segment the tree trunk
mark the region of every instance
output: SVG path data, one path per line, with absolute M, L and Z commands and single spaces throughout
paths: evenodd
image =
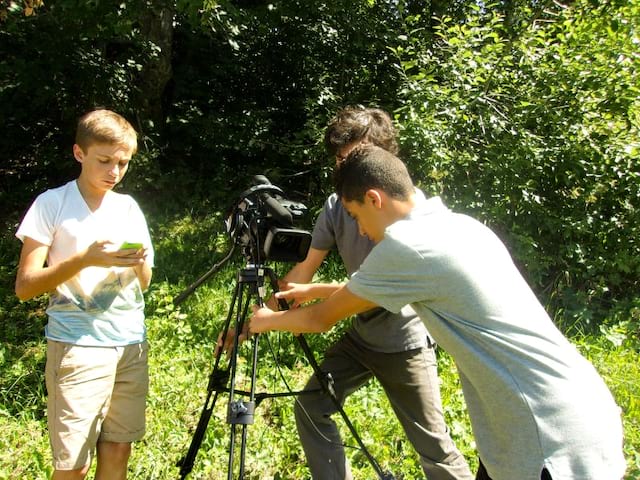
M 138 85 L 139 91 L 137 101 L 139 108 L 139 128 L 143 129 L 153 123 L 155 131 L 161 131 L 165 117 L 165 93 L 168 85 L 173 76 L 172 65 L 173 41 L 173 24 L 175 12 L 174 2 L 170 0 L 147 2 L 146 7 L 141 13 L 139 17 L 140 26 L 143 37 L 157 47 L 157 53 L 146 64 L 141 71 Z

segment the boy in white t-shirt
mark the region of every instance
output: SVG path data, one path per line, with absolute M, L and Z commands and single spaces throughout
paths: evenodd
M 153 262 L 153 250 L 144 215 L 132 197 L 111 191 L 126 174 L 131 158 L 137 151 L 137 134 L 129 122 L 118 114 L 108 110 L 94 110 L 81 117 L 78 123 L 73 153 L 82 168 L 79 178 L 39 195 L 26 214 L 16 234 L 23 243 L 15 286 L 17 296 L 23 301 L 49 292 L 46 370 L 48 424 L 54 464 L 53 480 L 85 478 L 97 450 L 96 479 L 125 479 L 132 441 L 141 439 L 145 426 L 145 407 L 148 384 L 147 350 L 143 292 L 150 284 Z
M 378 305 L 396 313 L 407 303 L 413 307 L 439 345 L 451 355 L 457 365 L 481 463 L 477 478 L 484 480 L 553 480 L 622 479 L 626 467 L 622 446 L 622 427 L 620 411 L 605 384 L 591 364 L 583 358 L 555 326 L 519 272 L 502 242 L 483 224 L 465 215 L 453 213 L 436 197 L 423 201 L 417 201 L 414 187 L 404 164 L 393 155 L 376 146 L 357 147 L 335 170 L 336 190 L 345 208 L 358 223 L 361 232 L 377 244 L 347 283 L 331 290 L 311 284 L 290 286 L 290 290 L 277 293 L 275 297 L 299 301 L 325 297 L 324 301 L 310 306 L 281 312 L 255 307 L 248 329 L 255 333 L 276 330 L 304 333 L 326 331 L 339 320 Z

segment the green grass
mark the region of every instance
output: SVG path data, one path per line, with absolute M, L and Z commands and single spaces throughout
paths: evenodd
M 173 307 L 173 298 L 220 259 L 226 251 L 225 237 L 219 233 L 219 218 L 197 218 L 177 216 L 152 223 L 157 252 L 157 265 L 152 286 L 147 294 L 147 324 L 149 329 L 151 382 L 147 414 L 147 435 L 135 445 L 130 465 L 129 479 L 179 479 L 177 462 L 187 451 L 205 399 L 208 377 L 213 367 L 215 341 L 228 311 L 237 270 L 243 265 L 238 261 L 226 266 L 213 276 L 179 307 Z M 47 479 L 51 473 L 45 411 L 44 364 L 45 351 L 42 330 L 46 321 L 42 299 L 21 303 L 13 295 L 13 282 L 20 244 L 12 236 L 15 224 L 5 225 L 5 235 L 0 240 L 1 277 L 0 284 L 0 422 L 0 479 Z M 576 337 L 572 340 L 600 371 L 623 410 L 626 440 L 625 451 L 629 467 L 627 479 L 640 478 L 640 394 L 639 340 L 630 333 L 638 322 L 634 319 L 623 329 L 596 337 Z M 246 479 L 301 479 L 309 476 L 296 432 L 292 412 L 293 397 L 264 399 L 256 410 L 255 423 L 247 427 Z M 379 385 L 372 382 L 348 399 L 345 410 L 365 443 L 382 467 L 405 479 L 423 478 L 416 456 L 404 435 Z M 261 335 L 257 375 L 257 391 L 270 393 L 301 389 L 312 371 L 293 336 L 286 334 Z M 225 421 L 228 395 L 220 394 L 190 478 L 197 479 L 227 479 L 229 437 L 232 429 Z M 448 355 L 441 353 L 438 358 L 445 413 L 455 441 L 475 469 L 476 464 L 474 443 L 454 364 Z M 355 478 L 376 478 L 369 462 L 357 448 L 348 448 Z M 317 358 L 336 339 L 343 326 L 327 334 L 306 337 Z M 246 388 L 250 345 L 246 344 L 241 352 L 237 387 Z M 356 445 L 343 423 L 339 420 L 346 444 Z M 330 264 L 323 273 L 330 276 L 340 276 L 341 270 Z M 237 435 L 236 452 L 240 450 L 240 439 Z

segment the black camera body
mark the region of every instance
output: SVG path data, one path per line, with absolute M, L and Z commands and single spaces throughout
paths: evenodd
M 234 205 L 225 222 L 227 230 L 233 241 L 244 249 L 245 254 L 256 265 L 268 260 L 288 262 L 299 262 L 305 259 L 311 242 L 311 233 L 294 227 L 307 213 L 307 207 L 301 203 L 286 199 L 283 192 L 279 187 L 272 185 L 268 179 L 260 174 L 253 178 L 253 185 L 241 194 L 239 199 Z

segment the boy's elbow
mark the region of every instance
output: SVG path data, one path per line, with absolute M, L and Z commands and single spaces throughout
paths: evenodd
M 24 301 L 30 300 L 46 292 L 31 276 L 19 270 L 16 280 L 14 290 L 19 300 Z
M 16 281 L 15 287 L 15 291 L 16 295 L 20 301 L 26 301 L 31 299 L 34 295 L 26 289 L 22 282 L 18 281 Z
M 337 322 L 338 321 L 314 321 L 311 328 L 312 331 L 308 333 L 325 333 L 332 329 L 333 327 Z
M 150 269 L 148 273 L 148 274 L 144 276 L 140 283 L 141 283 L 141 288 L 143 292 L 147 291 L 151 283 L 151 279 L 152 277 Z

